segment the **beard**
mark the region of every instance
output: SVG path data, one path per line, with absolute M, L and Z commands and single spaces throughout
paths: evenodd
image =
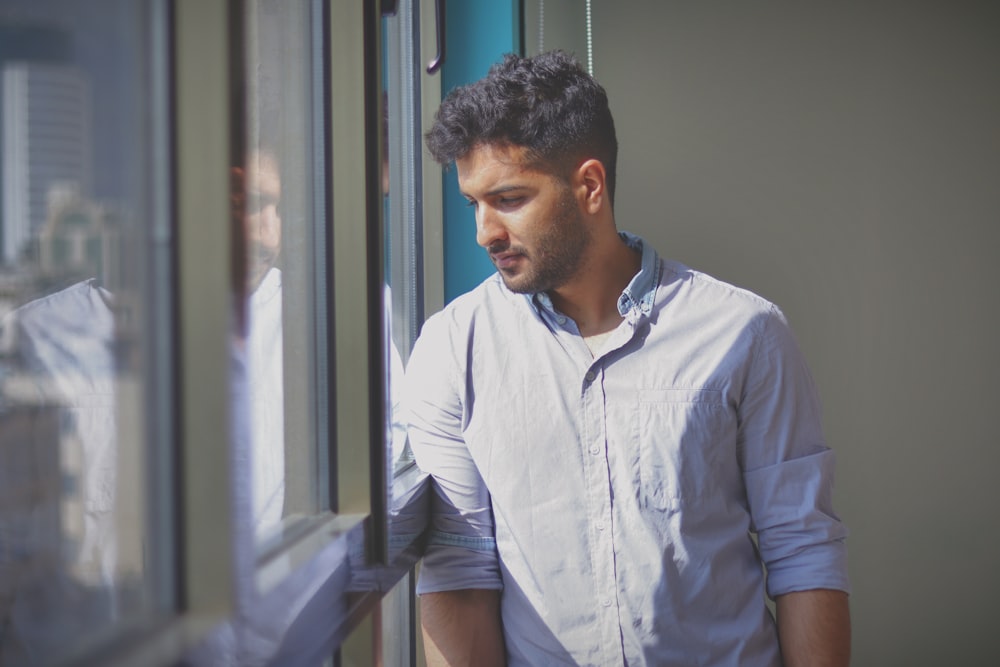
M 246 286 L 248 295 L 254 293 L 259 286 L 270 269 L 276 265 L 280 251 L 278 247 L 264 244 L 251 240 L 247 244 Z
M 561 287 L 579 271 L 584 253 L 590 242 L 590 236 L 571 191 L 567 188 L 561 196 L 552 219 L 532 240 L 531 248 L 523 245 L 498 244 L 489 248 L 490 254 L 511 251 L 522 255 L 526 258 L 525 267 L 519 272 L 498 269 L 507 288 L 516 293 L 538 293 Z

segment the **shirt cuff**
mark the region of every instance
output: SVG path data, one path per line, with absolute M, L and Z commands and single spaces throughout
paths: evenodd
M 847 530 L 832 509 L 832 481 L 834 458 L 832 450 L 825 451 L 745 473 L 748 495 L 762 558 L 768 573 L 767 593 L 772 597 L 790 592 L 823 588 L 849 591 L 846 544 Z
M 501 590 L 503 586 L 497 554 L 495 539 L 491 537 L 472 537 L 456 535 L 439 531 L 431 531 L 422 564 L 416 590 L 417 594 L 473 589 L 486 590 Z

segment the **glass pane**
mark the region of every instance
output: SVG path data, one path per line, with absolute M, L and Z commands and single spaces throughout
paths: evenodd
M 162 17 L 146 4 L 127 1 L 4 0 L 0 13 L 0 385 L 0 664 L 41 664 L 86 648 L 170 606 L 169 517 L 159 493 L 169 486 L 169 402 L 167 339 L 169 333 L 168 218 L 163 206 L 153 205 L 165 198 L 164 161 L 153 157 L 163 146 L 163 53 Z
M 399 415 L 399 391 L 406 359 L 422 322 L 422 246 L 421 242 L 422 218 L 420 167 L 421 146 L 420 119 L 420 55 L 418 4 L 410 0 L 399 0 L 395 14 L 383 18 L 384 67 L 383 152 L 382 174 L 385 253 L 385 277 L 386 363 L 387 413 L 389 420 L 387 436 L 389 475 L 398 474 L 414 462 L 406 441 L 405 427 Z
M 299 519 L 329 507 L 328 466 L 325 447 L 327 428 L 325 370 L 326 366 L 326 322 L 324 192 L 321 79 L 321 40 L 313 34 L 322 21 L 310 19 L 320 8 L 310 0 L 254 0 L 246 4 L 247 56 L 247 161 L 245 167 L 248 317 L 247 359 L 250 382 L 250 418 L 253 516 L 258 543 L 271 546 L 295 528 Z
M 388 469 L 386 530 L 389 562 L 395 564 L 400 555 L 412 546 L 425 527 L 423 476 L 417 469 L 407 438 L 400 402 L 404 367 L 423 321 L 423 229 L 421 101 L 421 85 L 424 75 L 424 64 L 420 59 L 420 5 L 414 0 L 400 0 L 395 15 L 383 18 L 385 82 L 383 176 L 385 258 L 385 311 L 386 331 L 384 339 L 386 411 L 387 419 L 386 442 Z

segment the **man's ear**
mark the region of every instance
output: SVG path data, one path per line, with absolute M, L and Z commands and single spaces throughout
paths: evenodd
M 575 173 L 575 180 L 577 192 L 581 195 L 581 204 L 586 212 L 594 215 L 609 203 L 608 199 L 605 168 L 599 160 L 591 158 L 586 160 L 579 165 Z

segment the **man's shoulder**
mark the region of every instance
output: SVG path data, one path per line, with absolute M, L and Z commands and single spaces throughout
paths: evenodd
M 428 324 L 434 322 L 439 326 L 446 324 L 449 328 L 463 330 L 475 326 L 479 323 L 492 320 L 496 318 L 509 316 L 514 312 L 528 306 L 530 298 L 522 294 L 516 294 L 507 289 L 498 273 L 494 273 L 472 289 L 456 297 L 443 308 L 428 319 Z
M 38 330 L 51 331 L 65 327 L 76 329 L 86 325 L 92 328 L 101 328 L 105 319 L 101 314 L 111 314 L 106 302 L 111 297 L 95 279 L 88 279 L 27 302 L 6 315 L 4 319 L 5 324 L 15 325 L 22 331 L 30 332 Z
M 114 316 L 110 306 L 111 294 L 95 280 L 86 280 L 28 302 L 8 314 L 0 323 L 0 355 L 7 355 L 12 366 L 33 373 L 36 380 L 55 377 L 66 381 L 58 391 L 59 400 L 93 393 L 95 387 L 109 380 L 114 372 L 111 344 L 114 338 Z M 55 390 L 56 385 L 46 386 L 46 395 Z
M 697 303 L 701 308 L 722 309 L 750 317 L 768 314 L 779 314 L 780 310 L 775 304 L 764 297 L 748 289 L 718 278 L 708 273 L 694 269 L 678 261 L 662 260 L 663 269 L 660 280 L 660 288 L 663 293 L 659 301 L 669 304 L 673 300 Z
M 504 286 L 500 275 L 494 274 L 471 290 L 455 298 L 443 308 L 427 318 L 423 325 L 410 357 L 409 367 L 415 360 L 432 360 L 433 367 L 439 371 L 448 366 L 463 368 L 468 359 L 469 350 L 473 348 L 489 347 L 510 342 L 520 328 L 509 326 L 516 319 L 526 322 L 530 317 L 532 309 L 529 296 L 512 292 Z

